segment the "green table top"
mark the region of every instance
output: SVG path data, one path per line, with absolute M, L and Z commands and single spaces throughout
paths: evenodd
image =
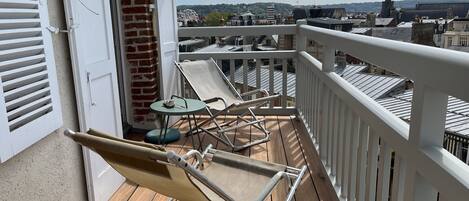
M 158 101 L 154 103 L 151 104 L 150 107 L 154 112 L 165 115 L 182 115 L 193 114 L 201 111 L 205 109 L 206 105 L 203 101 L 198 100 L 194 99 L 185 99 L 187 102 L 188 107 L 186 109 L 184 100 L 180 99 L 174 99 L 175 101 L 175 106 L 172 108 L 167 108 L 163 106 L 163 104 L 164 100 Z

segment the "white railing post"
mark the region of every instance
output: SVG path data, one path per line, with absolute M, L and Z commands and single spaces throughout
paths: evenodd
M 296 50 L 299 52 L 304 51 L 306 50 L 307 40 L 306 35 L 300 30 L 300 26 L 302 25 L 306 25 L 307 23 L 308 22 L 304 19 L 302 19 L 297 21 L 296 40 Z
M 300 26 L 306 24 L 306 20 L 299 20 L 297 21 L 296 32 L 296 50 L 297 52 L 295 60 L 296 60 L 296 70 L 299 72 L 303 72 L 301 73 L 296 73 L 296 97 L 295 104 L 296 108 L 300 111 L 304 118 L 305 113 L 304 109 L 305 109 L 304 103 L 305 105 L 305 103 L 303 99 L 305 95 L 304 90 L 304 86 L 302 86 L 303 82 L 303 78 L 305 71 L 304 67 L 305 69 L 306 64 L 300 62 L 299 55 L 300 52 L 305 50 L 306 48 L 306 37 L 300 30 Z
M 432 146 L 441 147 L 443 143 L 446 114 L 448 99 L 447 95 L 438 91 L 423 85 L 416 81 L 413 95 L 411 117 L 409 142 L 413 144 L 416 149 Z M 408 167 L 406 168 L 407 174 L 405 200 L 426 201 L 437 201 L 437 190 L 417 172 L 416 169 L 417 164 L 410 159 L 407 163 Z

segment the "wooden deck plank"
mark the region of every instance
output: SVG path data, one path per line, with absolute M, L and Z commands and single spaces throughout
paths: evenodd
M 315 188 L 320 200 L 334 201 L 338 201 L 337 195 L 328 178 L 326 171 L 322 165 L 322 163 L 319 158 L 318 154 L 306 130 L 300 120 L 292 116 L 291 120 L 293 124 L 300 145 L 302 149 L 305 153 L 306 162 L 309 168 L 309 172 L 314 184 Z
M 302 166 L 307 165 L 303 150 L 300 144 L 295 131 L 294 127 L 290 118 L 278 118 L 279 125 L 287 160 L 287 165 L 293 167 L 297 168 L 301 168 Z M 317 201 L 320 199 L 316 193 L 315 194 L 316 190 L 309 170 L 303 177 L 300 184 L 295 193 L 296 200 L 306 200 Z
M 131 201 L 152 201 L 154 198 L 156 194 L 157 193 L 147 188 L 139 186 L 136 190 L 132 195 L 132 197 L 128 200 Z
M 258 145 L 250 147 L 250 158 L 263 161 L 269 161 L 269 158 L 267 149 L 267 143 L 263 143 Z M 254 127 L 251 127 L 251 139 L 253 139 L 254 140 L 264 136 L 264 134 L 258 129 Z M 268 199 L 265 199 L 268 201 L 272 201 L 272 195 L 270 195 Z M 261 118 L 266 118 L 264 117 L 258 117 Z
M 137 184 L 129 180 L 126 180 L 113 195 L 109 200 L 110 201 L 125 201 L 129 200 L 132 195 L 136 190 L 138 186 Z
M 286 158 L 285 153 L 282 142 L 281 135 L 279 128 L 277 116 L 266 116 L 266 127 L 271 133 L 271 140 L 267 143 L 267 147 L 268 155 L 273 157 L 269 157 L 269 161 L 272 162 L 282 164 L 286 164 Z M 272 192 L 272 200 L 283 200 L 286 198 L 288 190 L 288 183 L 283 179 Z

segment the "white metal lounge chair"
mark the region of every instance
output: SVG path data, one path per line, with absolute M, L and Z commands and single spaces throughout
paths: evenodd
M 210 118 L 200 123 L 199 127 L 203 131 L 207 133 L 216 139 L 237 151 L 259 144 L 264 143 L 270 140 L 270 132 L 265 129 L 265 120 L 257 118 L 253 111 L 254 108 L 259 108 L 272 100 L 279 97 L 279 95 L 270 95 L 266 90 L 260 89 L 255 90 L 241 94 L 232 85 L 213 59 L 208 60 L 189 61 L 179 63 L 175 62 L 176 67 L 178 68 L 182 75 L 192 88 L 199 99 L 207 103 L 207 108 Z M 247 126 L 252 126 L 263 132 L 264 136 L 260 139 L 241 145 L 235 145 L 234 141 L 230 140 L 226 133 Z M 236 119 L 219 124 L 214 118 L 236 112 L 241 113 Z M 265 96 L 251 100 L 244 100 L 243 97 L 248 97 L 256 94 L 262 94 Z M 214 122 L 215 126 L 208 128 L 202 127 L 210 122 Z M 190 133 L 199 133 L 199 131 Z M 250 115 L 249 119 L 245 118 Z
M 163 195 L 182 201 L 213 201 L 217 200 L 236 201 L 262 201 L 269 196 L 278 183 L 283 180 L 291 181 L 290 189 L 285 200 L 291 200 L 306 170 L 306 165 L 299 169 L 278 164 L 255 160 L 242 156 L 212 149 L 210 144 L 203 153 L 192 150 L 181 156 L 172 151 L 167 152 L 160 146 L 139 142 L 119 139 L 91 129 L 88 133 L 78 133 L 67 129 L 64 133 L 78 143 L 91 149 L 101 156 L 117 171 L 129 180 Z M 193 158 L 195 163 L 187 162 Z

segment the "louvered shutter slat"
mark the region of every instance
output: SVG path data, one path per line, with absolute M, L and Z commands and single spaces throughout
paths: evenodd
M 41 1 L 41 5 L 37 0 L 21 0 L 11 1 L 0 0 L 0 162 L 7 160 L 17 153 L 23 150 L 48 134 L 60 127 L 62 123 L 55 68 L 51 37 L 48 29 L 47 4 L 45 0 Z
M 41 36 L 41 28 L 37 27 L 39 28 L 28 28 L 12 29 L 0 30 L 0 40 L 5 40 L 13 38 L 34 37 L 32 36 Z

